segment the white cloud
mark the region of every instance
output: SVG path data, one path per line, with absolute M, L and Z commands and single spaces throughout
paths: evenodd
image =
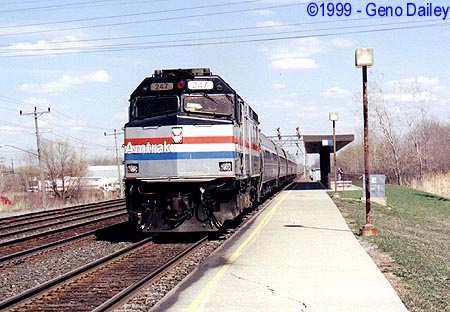
M 41 93 L 55 93 L 62 92 L 80 85 L 92 82 L 97 82 L 104 83 L 110 80 L 109 74 L 103 70 L 98 70 L 98 71 L 85 75 L 73 76 L 65 75 L 58 80 L 52 81 L 46 83 L 38 84 L 23 84 L 18 87 L 21 91 Z
M 85 49 L 90 46 L 85 43 L 80 42 L 78 37 L 73 35 L 67 35 L 56 38 L 52 40 L 40 40 L 36 42 L 19 42 L 12 45 L 6 47 L 0 48 L 0 51 L 6 55 L 11 56 L 41 55 L 55 54 L 76 53 Z
M 277 59 L 287 58 L 310 57 L 319 53 L 322 49 L 322 44 L 320 40 L 316 38 L 305 38 L 287 42 L 279 43 L 273 45 L 267 48 L 264 52 L 268 58 L 272 60 Z
M 81 76 L 83 81 L 83 77 L 87 82 L 91 81 L 96 82 L 109 82 L 110 78 L 108 73 L 104 70 L 99 70 L 91 74 L 85 76 Z
M 334 38 L 336 39 L 331 39 L 327 44 L 327 48 L 332 48 L 330 49 L 337 48 L 350 48 L 354 47 L 354 43 L 351 41 L 347 39 L 341 38 Z
M 272 61 L 271 66 L 271 68 L 279 70 L 294 70 L 313 69 L 318 67 L 318 65 L 314 59 L 308 58 L 281 58 L 283 59 L 279 59 Z
M 271 10 L 267 10 L 268 9 L 264 10 L 259 10 L 258 13 L 263 16 L 273 15 L 275 13 Z
M 258 26 L 267 27 L 272 27 L 276 28 L 284 26 L 283 25 L 283 23 L 272 21 L 263 21 L 265 22 L 260 22 L 259 21 Z
M 273 85 L 273 88 L 278 90 L 283 89 L 287 88 L 286 87 L 286 85 L 284 84 L 277 83 Z
M 310 105 L 306 105 L 304 108 L 304 110 L 307 112 L 311 112 L 309 113 L 317 111 L 318 108 L 317 105 L 311 104 Z
M 292 69 L 296 70 L 313 69 L 319 67 L 318 63 L 315 56 L 339 49 L 347 48 L 353 45 L 352 41 L 338 38 L 326 41 L 313 37 L 305 38 L 283 42 L 273 43 L 269 46 L 265 46 L 259 50 L 271 61 L 271 69 Z
M 23 101 L 31 105 L 36 106 L 48 106 L 49 104 L 49 103 L 48 99 L 44 98 L 39 98 L 31 97 L 26 99 Z
M 22 101 L 24 102 L 22 103 L 26 103 L 26 105 L 21 104 L 16 107 L 18 108 L 16 109 L 25 111 L 30 110 L 30 111 L 35 107 L 37 107 L 39 111 L 40 110 L 47 110 L 48 107 L 50 107 L 50 103 L 48 99 L 46 98 L 29 97 Z
M 296 107 L 297 103 L 295 100 L 289 99 L 284 99 L 280 98 L 278 99 L 274 99 L 272 103 L 272 104 L 268 105 L 272 107 L 275 106 L 279 109 L 284 109 Z
M 303 101 L 302 96 L 296 93 L 289 93 L 271 98 L 264 102 L 263 106 L 268 108 L 273 109 L 273 107 L 284 108 L 290 108 L 299 107 L 299 104 L 304 102 Z
M 331 88 L 330 88 L 320 94 L 322 97 L 329 98 L 342 98 L 349 97 L 353 94 L 348 90 L 337 87 L 333 87 Z

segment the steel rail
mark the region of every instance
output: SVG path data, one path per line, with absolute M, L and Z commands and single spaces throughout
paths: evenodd
M 54 287 L 67 281 L 68 280 L 85 273 L 99 266 L 107 263 L 114 259 L 147 243 L 151 242 L 154 236 L 152 236 L 120 250 L 114 253 L 76 269 L 62 275 L 42 284 L 27 290 L 21 293 L 6 299 L 0 302 L 0 310 L 11 308 L 19 304 L 29 300 L 38 295 L 53 288 Z
M 102 304 L 91 311 L 91 312 L 110 311 L 118 307 L 131 298 L 146 285 L 150 283 L 174 266 L 184 259 L 188 255 L 198 248 L 207 240 L 208 236 L 205 236 L 197 242 L 169 261 L 162 266 L 147 275 L 126 288 Z
M 0 228 L 4 225 L 8 226 L 13 225 L 11 226 L 27 225 L 27 223 L 37 221 L 34 219 L 44 218 L 53 216 L 61 214 L 65 214 L 75 212 L 80 210 L 89 209 L 93 207 L 112 205 L 116 204 L 125 203 L 123 199 L 115 199 L 93 203 L 84 204 L 73 206 L 42 211 L 38 211 L 19 215 L 2 218 L 0 218 Z
M 95 213 L 80 213 L 73 215 L 69 216 L 69 218 L 65 218 L 65 215 L 60 218 L 66 220 L 59 220 L 52 222 L 31 227 L 17 230 L 18 231 L 7 232 L 0 235 L 0 239 L 11 236 L 22 234 L 39 230 L 47 228 L 52 226 L 74 222 L 98 216 L 107 213 L 111 213 L 119 211 L 125 211 L 125 206 L 120 205 L 106 208 L 103 207 L 99 209 L 94 210 Z M 45 222 L 49 220 L 44 220 L 39 222 Z
M 100 266 L 112 262 L 116 258 L 142 246 L 154 239 L 154 236 L 134 244 L 115 253 L 105 257 L 99 260 L 67 273 L 61 276 L 51 280 L 43 284 L 6 299 L 0 302 L 0 310 L 16 307 L 20 304 L 24 303 L 40 295 L 46 291 L 49 291 L 54 288 L 67 281 L 93 270 L 95 270 Z M 117 307 L 117 305 L 133 295 L 136 290 L 141 288 L 148 283 L 150 283 L 150 280 L 145 281 L 146 278 L 141 278 L 140 280 L 120 291 L 115 299 L 111 298 L 95 308 L 97 312 Z M 274 198 L 272 196 L 265 201 L 260 209 L 256 210 L 256 215 L 259 215 L 267 204 L 269 202 Z M 165 269 L 158 269 L 153 272 L 160 271 L 159 274 L 163 273 Z M 289 187 L 289 185 L 283 188 L 285 189 Z M 200 244 L 198 241 L 195 245 Z
M 79 227 L 107 220 L 113 218 L 127 215 L 127 213 L 125 212 L 120 212 L 113 215 L 108 216 L 100 218 L 94 220 L 90 220 L 85 222 L 67 226 L 51 230 L 44 232 L 38 233 L 28 236 L 26 236 L 15 239 L 0 242 L 0 248 L 5 246 L 22 242 L 28 240 L 38 238 L 44 236 L 49 235 Z
M 4 262 L 9 261 L 16 258 L 22 257 L 36 253 L 42 251 L 61 245 L 65 244 L 69 242 L 84 238 L 88 236 L 93 235 L 97 232 L 108 229 L 113 226 L 119 226 L 128 223 L 127 221 L 121 223 L 113 225 L 107 226 L 103 228 L 90 231 L 73 236 L 56 241 L 43 245 L 24 250 L 1 257 L 0 258 L 0 265 Z
M 0 231 L 6 231 L 12 228 L 24 227 L 33 225 L 37 225 L 33 228 L 37 228 L 40 226 L 35 224 L 47 222 L 51 220 L 58 219 L 68 219 L 68 221 L 70 217 L 76 217 L 82 214 L 94 213 L 100 211 L 107 209 L 111 209 L 116 207 L 125 206 L 125 203 L 119 202 L 114 203 L 110 203 L 106 205 L 96 205 L 88 206 L 84 208 L 79 208 L 75 210 L 68 211 L 63 209 L 58 209 L 60 213 L 53 214 L 51 215 L 38 217 L 30 220 L 23 219 L 18 222 L 6 223 L 7 225 L 0 226 Z M 33 227 L 28 227 L 31 229 Z M 5 234 L 0 234 L 1 235 Z

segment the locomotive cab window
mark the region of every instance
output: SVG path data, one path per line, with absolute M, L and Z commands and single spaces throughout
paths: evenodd
M 205 94 L 199 95 L 189 95 L 185 96 L 184 101 L 184 111 L 192 113 L 198 113 L 209 114 L 217 116 L 222 116 L 231 117 L 234 111 L 233 98 L 231 95 L 223 94 Z
M 143 119 L 160 115 L 176 112 L 178 111 L 178 99 L 175 95 L 170 97 L 138 97 L 134 99 L 131 105 L 131 119 L 134 120 L 139 119 Z

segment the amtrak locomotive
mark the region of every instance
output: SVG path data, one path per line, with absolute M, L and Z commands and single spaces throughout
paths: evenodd
M 130 221 L 143 232 L 177 232 L 218 231 L 225 221 L 233 219 L 247 209 L 255 205 L 266 194 L 296 177 L 296 163 L 288 153 L 259 132 L 258 116 L 246 102 L 220 76 L 213 75 L 208 68 L 193 69 L 156 70 L 153 76 L 145 79 L 130 96 L 129 119 L 124 128 L 125 137 L 124 146 L 126 203 Z

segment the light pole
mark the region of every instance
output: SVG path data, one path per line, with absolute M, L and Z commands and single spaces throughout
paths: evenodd
M 367 67 L 372 66 L 374 62 L 373 55 L 373 48 L 362 48 L 360 49 L 356 49 L 355 54 L 355 63 L 356 67 L 362 67 L 363 93 L 363 111 L 364 133 L 364 163 L 365 185 L 366 211 L 366 217 L 365 224 L 360 231 L 361 235 L 368 236 L 378 236 L 378 229 L 371 224 L 370 215 L 371 210 L 370 193 L 370 165 L 369 142 L 368 119 L 368 103 L 367 80 Z
M 329 120 L 332 121 L 333 135 L 333 145 L 334 165 L 334 192 L 333 197 L 338 197 L 337 190 L 337 180 L 336 153 L 336 135 L 335 126 L 336 122 L 338 119 L 338 113 L 336 112 L 330 112 L 329 115 Z

